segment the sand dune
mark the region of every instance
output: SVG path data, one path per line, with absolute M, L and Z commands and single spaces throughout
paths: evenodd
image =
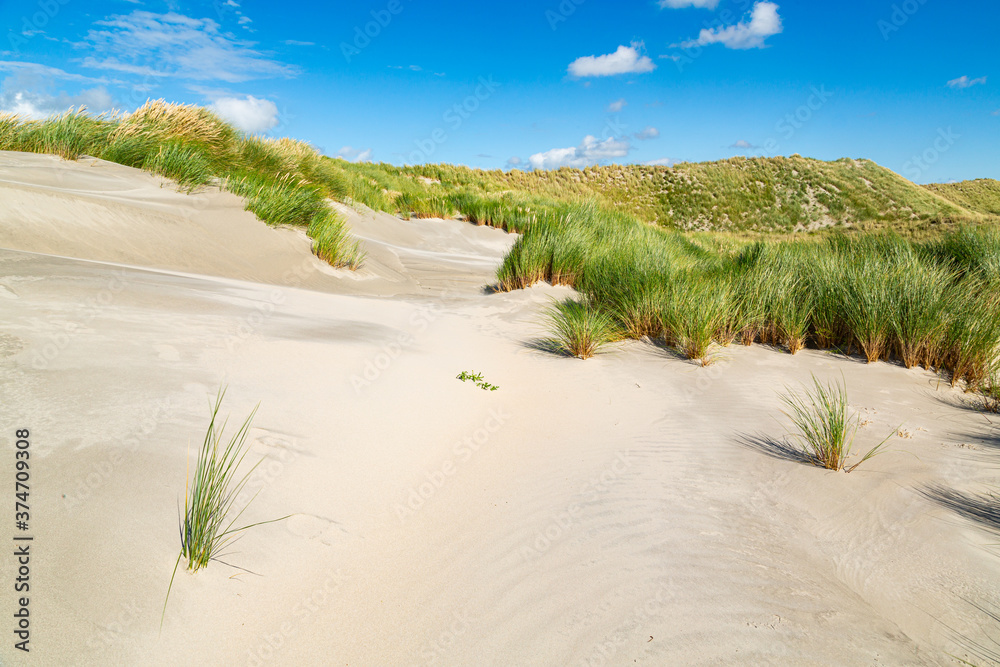
M 357 274 L 331 269 L 314 259 L 301 232 L 266 228 L 227 193 L 180 194 L 150 175 L 106 163 L 4 153 L 0 159 L 0 431 L 7 461 L 2 488 L 11 494 L 14 429 L 30 428 L 33 451 L 32 659 L 40 664 L 651 665 L 684 664 L 890 665 L 956 664 L 949 654 L 982 663 L 968 647 L 1000 640 L 1000 626 L 980 608 L 996 610 L 1000 581 L 996 536 L 958 512 L 996 481 L 998 431 L 933 374 L 806 351 L 794 357 L 761 347 L 726 349 L 715 366 L 702 369 L 650 345 L 629 342 L 585 363 L 535 350 L 540 310 L 568 289 L 543 286 L 504 295 L 484 290 L 512 238 L 457 221 L 408 221 L 343 209 L 369 251 L 369 265 Z M 224 410 L 239 420 L 260 401 L 252 454 L 265 460 L 251 486 L 261 492 L 245 516 L 251 522 L 294 513 L 293 518 L 247 532 L 222 563 L 177 578 L 160 634 L 160 612 L 178 547 L 177 518 L 190 446 L 203 437 L 210 399 L 223 382 L 230 387 Z M 844 377 L 866 422 L 859 445 L 873 444 L 902 423 L 906 436 L 852 474 L 831 473 L 784 458 L 772 444 L 784 434 L 778 391 L 811 375 Z M 491 393 L 454 379 L 461 370 L 478 370 L 501 389 Z M 0 645 L 3 665 L 18 662 L 9 639 Z M 0 559 L 0 578 L 13 580 L 13 561 Z M 4 616 L 10 620 L 14 601 L 3 595 Z

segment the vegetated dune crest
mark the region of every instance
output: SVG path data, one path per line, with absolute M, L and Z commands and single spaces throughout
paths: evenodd
M 501 232 L 456 221 L 409 221 L 344 211 L 369 253 L 369 267 L 355 274 L 322 266 L 298 231 L 266 228 L 228 194 L 181 195 L 148 174 L 106 163 L 4 153 L 0 160 L 0 379 L 4 400 L 0 432 L 32 431 L 32 584 L 32 649 L 37 660 L 52 664 L 643 664 L 950 664 L 951 654 L 976 663 L 996 645 L 1000 559 L 986 548 L 997 526 L 983 492 L 996 482 L 997 430 L 930 373 L 807 350 L 793 357 L 760 346 L 727 348 L 714 366 L 702 369 L 641 342 L 625 343 L 584 363 L 536 350 L 543 307 L 570 290 L 544 286 L 503 294 L 483 290 L 512 239 Z M 294 513 L 292 519 L 250 530 L 221 560 L 196 575 L 178 574 L 161 634 L 159 618 L 178 545 L 177 510 L 190 454 L 207 424 L 209 401 L 223 382 L 230 387 L 222 412 L 239 421 L 260 400 L 250 457 L 264 459 L 248 490 L 260 493 L 243 518 L 249 523 Z M 846 380 L 852 407 L 863 415 L 859 449 L 903 425 L 887 451 L 849 475 L 804 465 L 783 449 L 780 390 L 809 380 L 809 374 Z M 500 389 L 488 392 L 454 378 L 461 371 L 478 371 Z M 9 641 L 0 646 L 3 663 L 16 661 Z M 12 559 L 3 559 L 0 575 L 10 582 Z

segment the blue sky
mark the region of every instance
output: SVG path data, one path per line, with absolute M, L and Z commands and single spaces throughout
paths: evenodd
M 869 158 L 919 183 L 1000 176 L 1000 75 L 995 33 L 1000 17 L 1000 3 L 929 0 L 851 0 L 840 2 L 725 0 L 565 0 L 483 3 L 407 0 L 278 3 L 261 0 L 24 0 L 0 6 L 6 36 L 0 36 L 0 110 L 39 117 L 84 103 L 93 111 L 134 108 L 149 98 L 208 105 L 250 132 L 308 140 L 327 155 L 394 163 L 447 162 L 486 168 L 546 168 L 615 163 L 669 163 L 720 159 L 736 155 L 801 155 L 823 159 Z

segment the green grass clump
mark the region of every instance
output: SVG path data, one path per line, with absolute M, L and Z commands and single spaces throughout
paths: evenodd
M 217 560 L 223 549 L 241 533 L 255 526 L 282 520 L 288 517 L 232 528 L 247 507 L 240 508 L 233 516 L 234 504 L 259 462 L 240 475 L 240 469 L 249 450 L 247 440 L 257 408 L 253 410 L 234 435 L 227 442 L 223 439 L 228 420 L 220 424 L 218 415 L 226 390 L 220 389 L 211 413 L 210 422 L 198 454 L 194 475 L 186 480 L 184 515 L 179 525 L 181 548 L 167 591 L 167 600 L 181 559 L 187 559 L 187 569 L 193 572 L 205 567 L 213 560 Z
M 93 117 L 87 114 L 85 108 L 78 110 L 70 110 L 58 116 L 54 116 L 47 121 L 36 121 L 27 125 L 27 131 L 23 138 L 25 150 L 55 154 L 69 160 L 75 160 L 84 155 L 95 155 L 106 140 L 108 129 L 103 116 Z
M 402 193 L 395 199 L 394 204 L 400 214 L 405 219 L 435 218 L 446 219 L 453 217 L 454 209 L 451 199 L 444 196 L 430 194 L 426 195 L 419 195 L 408 193 Z
M 314 216 L 309 225 L 307 233 L 313 240 L 313 253 L 334 267 L 357 269 L 364 261 L 366 254 L 362 249 L 359 241 L 352 239 L 349 231 L 343 219 L 336 211 L 330 209 L 325 213 Z
M 849 473 L 879 452 L 891 435 L 866 453 L 857 463 L 845 468 L 847 458 L 850 454 L 859 425 L 858 416 L 850 416 L 846 389 L 843 383 L 834 382 L 824 385 L 813 375 L 813 389 L 800 394 L 791 392 L 781 397 L 790 412 L 785 412 L 798 431 L 793 436 L 798 442 L 805 457 L 816 465 L 835 472 L 844 469 Z
M 318 187 L 290 174 L 276 178 L 254 172 L 248 172 L 229 179 L 225 183 L 225 188 L 245 199 L 247 209 L 269 224 L 276 225 L 284 224 L 302 226 L 308 226 L 315 217 L 323 213 L 328 206 Z
M 1000 296 L 997 290 L 997 285 L 978 278 L 971 278 L 952 286 L 949 305 L 951 309 L 948 328 L 942 339 L 942 348 L 937 354 L 942 365 L 951 370 L 953 385 L 963 380 L 970 389 L 980 389 L 996 374 L 1000 364 Z
M 584 359 L 594 356 L 601 347 L 620 338 L 620 334 L 612 317 L 584 302 L 569 299 L 555 304 L 548 312 L 548 320 L 554 335 L 550 342 L 557 349 L 569 355 Z
M 730 300 L 729 289 L 723 277 L 707 275 L 696 270 L 677 272 L 672 278 L 671 288 L 665 292 L 666 297 L 662 306 L 662 326 L 664 338 L 668 345 L 675 345 L 688 359 L 697 360 L 704 366 L 709 365 L 713 359 L 709 352 L 712 342 L 718 338 L 718 332 L 724 327 Z
M 188 560 L 188 570 L 195 571 L 206 566 L 238 532 L 247 528 L 233 529 L 233 525 L 245 509 L 241 509 L 232 519 L 227 519 L 235 499 L 243 489 L 256 465 L 238 477 L 238 471 L 248 451 L 246 442 L 257 407 L 253 410 L 227 444 L 222 444 L 226 423 L 218 424 L 218 413 L 226 391 L 220 389 L 204 440 L 199 452 L 194 476 L 186 485 L 186 496 L 184 518 L 181 528 L 181 557 Z
M 210 182 L 214 176 L 210 163 L 205 157 L 202 151 L 179 142 L 170 142 L 159 146 L 156 152 L 147 156 L 142 165 L 144 170 L 167 177 L 175 181 L 181 188 L 191 191 Z

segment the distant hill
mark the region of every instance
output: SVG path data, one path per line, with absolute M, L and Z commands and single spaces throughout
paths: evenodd
M 564 201 L 595 198 L 607 206 L 663 226 L 689 230 L 764 231 L 804 231 L 838 226 L 891 227 L 902 231 L 966 222 L 981 222 L 992 216 L 1000 216 L 1000 182 L 978 181 L 949 185 L 920 186 L 869 160 L 842 159 L 830 162 L 796 156 L 768 158 L 735 158 L 709 163 L 683 163 L 672 167 L 624 165 L 543 171 L 485 171 L 447 165 L 427 165 L 401 168 L 388 165 L 355 165 L 341 162 L 346 172 L 361 170 L 376 181 L 386 180 L 384 187 L 393 199 L 396 191 L 407 190 L 407 202 L 422 192 L 443 197 L 459 190 L 471 190 L 479 194 L 515 193 L 527 197 L 540 197 Z
M 993 216 L 1000 216 L 1000 181 L 989 179 L 979 179 L 947 184 L 934 184 L 923 187 L 969 210 Z

